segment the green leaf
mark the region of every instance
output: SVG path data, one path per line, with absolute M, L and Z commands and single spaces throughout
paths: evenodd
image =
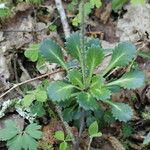
M 75 18 L 72 19 L 72 25 L 74 26 L 78 26 L 81 22 L 81 14 L 77 14 L 75 17 Z
M 113 51 L 112 58 L 108 66 L 104 72 L 103 75 L 104 75 L 110 71 L 112 69 L 116 67 L 126 66 L 129 62 L 131 62 L 134 57 L 135 59 L 136 53 L 136 48 L 132 43 L 126 42 L 125 42 L 118 44 Z
M 77 32 L 76 32 L 72 34 L 71 35 L 70 37 L 66 39 L 66 49 L 69 54 L 74 58 L 78 60 L 79 60 L 81 56 L 80 49 L 81 44 L 80 46 L 81 38 L 81 37 L 79 33 Z
M 35 94 L 35 97 L 37 101 L 44 102 L 47 100 L 47 92 L 43 90 L 37 90 Z
M 133 128 L 127 124 L 124 124 L 123 127 L 122 131 L 123 135 L 123 138 L 127 138 L 131 136 L 133 131 Z
M 89 15 L 94 7 L 94 4 L 93 6 L 91 2 L 86 2 L 84 5 L 84 11 L 85 15 Z M 79 12 L 81 16 L 82 16 L 81 12 Z
M 36 101 L 30 108 L 32 114 L 35 115 L 35 114 L 39 117 L 40 117 L 44 116 L 46 112 L 45 111 L 44 106 L 43 108 L 43 103 Z
M 145 0 L 131 0 L 131 4 L 136 5 L 141 4 L 145 4 Z
M 54 136 L 57 140 L 64 141 L 65 140 L 65 136 L 63 131 L 56 131 Z
M 82 74 L 78 71 L 80 70 L 74 69 L 70 70 L 68 73 L 68 77 L 70 81 L 73 85 L 77 85 L 81 87 L 82 88 L 83 87 L 82 76 Z
M 61 47 L 56 43 L 50 39 L 46 39 L 41 43 L 40 47 L 40 51 L 41 55 L 43 55 L 46 59 L 47 60 L 51 63 L 56 63 L 60 65 L 66 69 L 67 69 L 63 56 L 63 54 L 61 50 Z
M 112 0 L 112 6 L 113 10 L 117 10 L 121 8 L 124 4 L 128 2 L 128 0 Z
M 68 148 L 67 143 L 68 142 L 62 142 L 61 144 L 60 142 L 59 150 L 67 150 L 67 146 Z
M 100 8 L 102 5 L 102 4 L 101 0 L 90 0 L 90 3 L 94 6 L 96 6 L 96 8 Z
M 97 38 L 89 38 L 86 44 L 86 47 L 89 48 L 96 45 L 96 46 L 101 48 L 101 44 L 99 39 Z
M 98 133 L 98 124 L 96 120 L 95 122 L 94 122 L 89 126 L 88 131 L 90 136 L 91 136 Z
M 85 92 L 81 92 L 77 97 L 77 100 L 80 106 L 81 107 L 82 107 L 86 110 L 94 110 L 98 108 L 98 105 L 96 101 L 90 94 Z
M 144 139 L 143 145 L 144 144 L 148 144 L 150 141 L 150 131 L 148 134 Z
M 92 95 L 94 97 L 98 100 L 104 100 L 109 99 L 111 94 L 110 90 L 106 87 L 105 87 L 104 83 L 104 79 L 100 76 L 94 76 L 92 79 L 92 83 L 90 88 L 90 92 Z
M 9 147 L 8 150 L 22 150 L 23 141 L 22 140 L 22 135 L 20 135 L 22 134 L 18 135 L 12 139 L 7 142 L 7 146 Z
M 70 108 L 65 108 L 63 111 L 63 116 L 64 120 L 68 122 L 73 120 L 74 116 L 76 112 L 75 113 L 74 107 L 68 107 Z
M 50 83 L 48 87 L 48 92 L 49 98 L 53 100 L 53 101 L 57 101 L 59 102 L 70 98 L 74 87 L 73 85 L 66 83 L 62 81 L 54 81 Z
M 29 46 L 30 47 L 26 49 L 24 54 L 25 56 L 26 57 L 32 61 L 32 62 L 36 62 L 38 59 L 39 53 L 39 49 L 40 45 L 38 44 L 32 44 Z
M 40 139 L 42 135 L 42 132 L 38 130 L 41 129 L 41 126 L 36 124 L 37 123 L 33 123 L 29 125 L 28 125 L 25 130 L 26 134 L 27 133 L 32 137 L 36 139 Z
M 22 102 L 24 107 L 29 107 L 35 99 L 36 99 L 34 94 L 32 92 L 31 94 L 25 95 L 23 99 L 22 98 Z
M 72 141 L 72 139 L 68 134 L 65 139 L 66 142 Z
M 44 58 L 43 57 L 39 57 L 37 62 L 36 65 L 36 69 L 42 74 L 46 73 L 48 71 L 48 67 Z
M 150 52 L 143 52 L 139 51 L 138 54 L 140 56 L 144 58 L 150 58 Z
M 4 4 L 4 7 L 2 8 L 0 8 L 0 19 L 4 19 L 10 16 L 11 15 L 11 11 L 9 7 L 8 9 Z
M 26 150 L 37 150 L 37 145 L 38 147 L 37 141 L 29 135 L 25 133 L 24 133 L 22 137 L 22 144 L 23 142 L 22 148 Z M 17 150 L 17 149 L 16 148 L 16 150 Z
M 92 70 L 92 74 L 94 70 L 103 60 L 104 56 L 103 51 L 100 47 L 94 45 L 88 49 L 86 57 L 86 65 L 90 68 L 88 69 Z
M 119 79 L 115 81 L 111 82 L 107 84 L 109 86 L 116 85 L 120 86 L 124 88 L 131 89 L 135 89 L 143 86 L 145 82 L 145 75 L 142 71 L 134 70 L 132 71 L 131 71 L 125 74 Z
M 14 137 L 20 132 L 15 121 L 10 120 L 6 120 L 8 121 L 5 121 L 5 128 L 0 130 L 0 140 L 4 140 L 4 141 L 12 139 Z
M 103 135 L 101 134 L 103 133 L 99 132 L 95 134 L 94 133 L 91 137 L 93 138 L 94 137 L 101 137 Z
M 112 113 L 116 120 L 117 119 L 120 121 L 126 122 L 130 120 L 131 120 L 132 116 L 133 116 L 133 112 L 131 108 L 128 104 L 120 103 L 114 102 L 116 103 L 112 102 L 111 101 L 112 105 L 111 103 L 112 107 Z

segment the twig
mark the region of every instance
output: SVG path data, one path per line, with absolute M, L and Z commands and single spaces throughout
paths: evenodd
M 44 77 L 53 75 L 57 73 L 62 72 L 65 70 L 61 69 L 50 73 L 44 74 L 40 76 L 38 76 L 34 78 L 24 81 L 20 83 L 16 84 L 11 88 L 1 95 L 0 96 L 0 100 L 2 98 L 13 90 L 19 86 L 20 86 L 27 83 L 32 82 L 39 79 L 44 78 Z
M 85 111 L 86 110 L 82 109 L 81 117 L 80 124 L 79 137 L 80 138 L 84 128 L 85 124 Z
M 62 114 L 61 108 L 56 104 L 55 107 L 57 112 L 59 116 L 59 117 L 63 123 L 67 133 L 71 138 L 72 140 L 72 142 L 76 148 L 76 144 L 77 144 L 74 136 L 67 122 L 65 121 L 64 120 Z
M 86 69 L 85 64 L 85 36 L 84 38 L 85 34 L 85 13 L 84 6 L 85 0 L 81 0 L 81 30 L 80 28 L 81 32 L 81 53 L 82 57 L 81 62 L 82 60 L 81 64 L 82 64 L 81 66 L 82 70 L 83 78 L 84 86 L 86 84 L 85 77 L 86 72 L 85 67 Z
M 56 6 L 58 11 L 60 15 L 61 20 L 63 27 L 63 28 L 65 35 L 66 38 L 70 36 L 70 31 L 69 26 L 67 20 L 67 19 L 64 8 L 63 9 L 62 1 L 60 0 L 55 0 Z
M 63 9 L 62 1 L 60 0 L 55 0 L 56 6 L 58 11 L 60 15 L 61 20 L 63 27 L 64 33 L 66 38 L 70 36 L 70 31 L 69 26 L 67 20 L 67 19 L 64 8 Z M 65 121 L 64 121 L 61 108 L 56 104 L 55 103 L 56 107 L 56 110 L 60 118 L 63 123 L 67 133 L 71 136 L 73 145 L 74 145 L 75 149 L 78 149 L 78 146 L 75 138 L 70 128 L 68 123 Z

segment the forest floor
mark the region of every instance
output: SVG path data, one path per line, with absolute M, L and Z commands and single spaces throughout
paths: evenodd
M 44 67 L 40 66 L 37 71 L 37 62 L 32 62 L 27 58 L 25 57 L 24 53 L 31 43 L 39 43 L 46 38 L 51 38 L 53 39 L 62 46 L 65 40 L 65 38 L 61 20 L 55 4 L 55 0 L 45 0 L 44 4 L 37 6 L 31 5 L 23 2 L 14 4 L 14 14 L 0 23 L 0 95 L 5 93 L 16 83 L 20 83 L 42 75 L 43 74 L 54 71 L 58 68 L 55 64 L 46 64 Z M 118 102 L 125 102 L 130 104 L 134 111 L 134 115 L 129 123 L 124 123 L 112 120 L 109 115 L 106 117 L 107 123 L 103 124 L 101 131 L 103 133 L 102 137 L 96 138 L 95 137 L 91 145 L 91 150 L 138 150 L 150 150 L 150 144 L 144 145 L 142 144 L 144 138 L 150 130 L 150 59 L 145 57 L 145 58 L 138 56 L 136 61 L 140 68 L 145 72 L 148 82 L 144 87 L 134 90 L 122 90 L 119 92 L 112 95 L 112 100 Z M 109 0 L 104 0 L 102 7 L 93 9 L 86 20 L 86 35 L 90 37 L 95 37 L 100 39 L 103 48 L 114 48 L 118 42 L 126 41 L 130 41 L 135 44 L 140 51 L 145 52 L 150 52 L 150 3 L 145 4 L 144 6 L 136 7 L 129 4 L 124 5 L 121 9 L 116 11 L 112 10 L 111 3 Z M 42 130 L 44 134 L 44 140 L 51 144 L 56 148 L 58 144 L 52 135 L 58 130 L 64 130 L 64 126 L 58 117 L 52 105 L 48 103 L 45 107 L 46 113 L 41 117 L 36 118 L 42 126 Z M 49 77 L 38 79 L 13 89 L 0 99 L 0 111 L 4 102 L 9 101 L 19 100 L 24 96 L 26 91 L 33 89 L 45 79 L 49 79 Z M 20 115 L 13 105 L 5 110 L 4 116 L 0 118 L 0 128 L 4 128 L 4 121 L 10 119 L 16 120 L 19 125 L 23 127 L 29 122 L 27 118 Z M 63 3 L 71 32 L 77 31 L 81 28 L 72 25 L 72 19 L 76 15 L 77 10 L 70 12 L 68 9 L 69 0 L 63 1 L 63 2 Z M 84 130 L 81 140 L 81 149 L 86 150 L 89 138 L 88 140 L 87 132 Z M 63 75 L 62 73 L 57 73 L 50 78 L 53 79 L 61 79 Z M 5 143 L 0 141 L 0 150 L 5 149 Z M 78 134 L 77 128 L 73 126 L 72 127 L 74 134 Z M 104 67 L 109 63 L 110 58 L 107 58 L 104 63 Z M 122 69 L 113 73 L 112 77 L 123 71 Z M 97 68 L 96 72 L 100 72 L 102 68 Z

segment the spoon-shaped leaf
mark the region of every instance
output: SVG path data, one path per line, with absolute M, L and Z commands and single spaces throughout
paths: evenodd
M 135 59 L 136 53 L 136 48 L 132 43 L 126 42 L 125 42 L 118 44 L 113 51 L 112 58 L 108 66 L 104 72 L 103 71 L 103 75 L 104 75 L 110 71 L 112 69 L 116 67 L 125 66 L 130 62 L 131 62 L 134 57 Z
M 72 34 L 71 35 L 70 37 L 66 39 L 66 49 L 69 54 L 74 58 L 78 60 L 79 60 L 81 56 L 80 47 L 81 37 L 79 33 L 77 32 L 76 32 Z
M 131 71 L 125 74 L 119 79 L 115 81 L 111 82 L 107 84 L 109 86 L 116 85 L 120 86 L 124 88 L 131 89 L 135 89 L 140 87 L 144 85 L 145 81 L 145 75 L 142 71 L 134 70 L 132 71 Z
M 54 101 L 59 101 L 57 102 L 63 101 L 70 98 L 74 87 L 73 85 L 66 83 L 62 81 L 54 81 L 50 83 L 48 87 L 48 92 L 49 98 L 50 98 Z
M 96 110 L 98 107 L 98 105 L 96 101 L 90 94 L 90 93 L 85 92 L 81 92 L 77 97 L 77 100 L 80 106 L 81 107 L 85 109 L 86 110 Z
M 56 43 L 50 39 L 46 39 L 41 43 L 40 48 L 40 52 L 46 59 L 47 60 L 51 63 L 56 63 L 60 65 L 64 68 L 67 69 L 65 62 L 63 58 L 63 53 L 62 55 L 61 47 Z

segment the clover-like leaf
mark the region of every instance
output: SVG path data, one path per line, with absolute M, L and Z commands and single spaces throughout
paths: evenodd
M 94 135 L 94 134 L 98 133 L 98 125 L 97 121 L 95 121 L 89 126 L 88 131 L 90 136 Z
M 22 150 L 23 141 L 22 140 L 22 135 L 20 134 L 18 135 L 7 142 L 7 146 L 9 147 L 8 150 Z
M 81 87 L 83 87 L 82 76 L 81 72 L 78 71 L 80 70 L 74 69 L 70 70 L 68 73 L 68 77 L 70 81 L 72 84 L 77 85 Z
M 108 86 L 115 85 L 121 86 L 121 87 L 129 89 L 135 89 L 140 87 L 144 85 L 145 81 L 145 74 L 141 71 L 135 70 L 133 70 L 125 74 L 119 79 L 115 81 L 111 82 L 107 84 Z
M 8 121 L 5 121 L 5 128 L 0 130 L 0 140 L 5 140 L 3 141 L 8 140 L 9 140 L 16 136 L 19 132 L 19 130 L 15 121 L 10 120 L 6 120 Z
M 132 116 L 133 116 L 133 112 L 130 106 L 127 104 L 115 102 L 113 102 L 112 107 L 112 113 L 116 120 L 117 119 L 120 121 L 126 122 L 130 120 L 131 120 Z
M 30 111 L 32 114 L 37 116 L 40 117 L 44 116 L 46 114 L 45 110 L 43 106 L 43 103 L 36 101 L 32 106 L 31 104 Z
M 91 0 L 90 3 L 94 6 L 96 6 L 96 8 L 100 8 L 102 5 L 102 4 L 101 0 Z
M 69 54 L 74 58 L 78 60 L 79 60 L 81 56 L 80 47 L 81 49 L 80 45 L 81 47 L 80 41 L 81 43 L 81 37 L 79 33 L 77 32 L 76 32 L 72 34 L 71 35 L 70 37 L 66 39 L 66 49 Z
M 36 99 L 34 94 L 32 92 L 31 94 L 25 95 L 23 99 L 22 98 L 22 103 L 24 107 L 29 107 L 35 99 Z
M 68 150 L 68 147 L 67 142 L 63 141 L 65 142 L 60 143 L 59 150 Z
M 44 102 L 47 100 L 47 92 L 43 90 L 38 89 L 40 90 L 36 90 L 35 97 L 37 101 Z
M 49 98 L 53 100 L 53 101 L 57 101 L 59 102 L 70 98 L 74 87 L 73 85 L 66 83 L 62 81 L 54 81 L 50 83 L 48 87 L 48 92 Z
M 22 143 L 22 148 L 25 150 L 37 150 L 38 145 L 36 140 L 28 134 L 24 133 L 22 136 L 22 141 L 23 145 Z M 16 150 L 16 149 L 15 148 L 15 150 Z M 21 150 L 22 150 L 22 149 L 21 148 Z
M 98 105 L 96 101 L 91 95 L 90 93 L 85 92 L 81 92 L 77 97 L 77 102 L 79 103 L 80 107 L 82 107 L 86 110 L 96 110 L 98 107 Z
M 46 39 L 41 43 L 40 48 L 40 52 L 46 59 L 47 60 L 51 63 L 56 63 L 60 65 L 66 69 L 67 69 L 63 56 L 61 49 L 61 47 L 56 43 L 50 39 Z
M 42 132 L 38 130 L 42 127 L 41 126 L 36 124 L 37 123 L 33 123 L 29 125 L 28 125 L 25 130 L 25 132 L 31 136 L 32 137 L 36 139 L 40 139 L 42 135 Z
M 94 45 L 88 49 L 86 57 L 86 64 L 89 68 L 91 74 L 92 74 L 94 70 L 103 60 L 104 56 L 103 51 L 100 47 Z
M 89 126 L 88 131 L 91 138 L 95 137 L 99 137 L 103 134 L 100 132 L 98 132 L 98 125 L 97 121 L 95 121 Z
M 110 71 L 112 69 L 116 67 L 125 66 L 134 58 L 135 58 L 137 51 L 136 53 L 136 48 L 132 43 L 126 42 L 122 42 L 124 43 L 117 44 L 119 45 L 115 47 L 113 51 L 112 58 L 109 64 L 106 69 L 103 73 L 103 75 L 104 75 Z
M 54 136 L 57 140 L 64 141 L 65 140 L 65 136 L 63 131 L 56 131 Z
M 32 44 L 29 46 L 30 47 L 26 49 L 24 53 L 25 56 L 33 62 L 37 61 L 39 56 L 39 49 L 40 45 L 38 44 Z
M 92 79 L 92 81 L 90 91 L 93 97 L 94 97 L 98 100 L 105 100 L 110 98 L 111 93 L 109 89 L 104 85 L 104 79 L 100 76 L 94 76 Z

